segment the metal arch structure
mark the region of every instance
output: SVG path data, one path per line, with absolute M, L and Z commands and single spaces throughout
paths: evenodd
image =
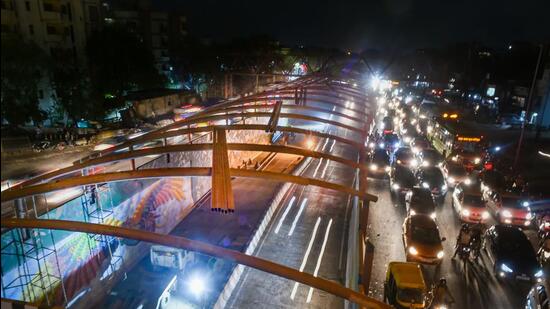
M 84 176 L 79 176 L 62 179 L 51 182 L 25 187 L 18 190 L 3 193 L 1 199 L 4 202 L 29 196 L 35 195 L 76 187 L 101 183 L 140 179 L 170 177 L 205 176 L 212 176 L 212 168 L 208 167 L 181 167 L 177 168 L 162 168 L 103 173 Z M 261 178 L 276 181 L 289 182 L 301 185 L 312 185 L 342 192 L 362 198 L 373 202 L 377 202 L 377 197 L 346 186 L 311 178 L 281 173 L 261 171 L 230 168 L 230 175 L 236 177 Z
M 160 234 L 141 230 L 105 225 L 72 221 L 58 220 L 23 219 L 5 219 L 1 223 L 2 228 L 32 228 L 62 230 L 95 234 L 99 234 L 136 240 L 178 248 L 197 252 L 219 258 L 230 260 L 242 265 L 250 267 L 282 277 L 287 279 L 296 281 L 343 298 L 366 308 L 373 308 L 387 309 L 391 308 L 389 305 L 343 286 L 333 281 L 317 277 L 280 264 L 232 250 L 177 236 Z
M 230 177 L 247 177 L 294 183 L 300 185 L 312 185 L 356 196 L 365 202 L 368 217 L 368 202 L 377 200 L 376 196 L 366 193 L 365 147 L 364 142 L 326 133 L 277 124 L 278 117 L 303 120 L 340 127 L 366 138 L 370 115 L 365 111 L 368 106 L 367 97 L 351 87 L 330 82 L 326 76 L 316 74 L 273 89 L 247 97 L 230 100 L 208 108 L 182 121 L 154 130 L 136 138 L 78 161 L 71 166 L 36 177 L 2 192 L 0 201 L 4 202 L 62 189 L 101 183 L 137 179 L 170 177 L 203 176 L 212 178 L 212 200 L 214 205 L 214 196 L 226 205 L 216 209 L 231 210 L 232 191 L 227 184 Z M 35 228 L 62 229 L 131 238 L 193 250 L 219 257 L 234 259 L 236 262 L 304 283 L 365 306 L 375 308 L 388 308 L 385 304 L 331 282 L 267 261 L 214 246 L 197 243 L 182 238 L 102 225 L 93 225 L 77 222 L 17 219 L 2 219 L 2 228 Z M 322 158 L 342 163 L 359 171 L 359 186 L 354 188 L 311 178 L 282 173 L 229 168 L 227 151 L 266 151 L 278 153 L 288 153 L 306 157 Z M 323 138 L 328 138 L 350 145 L 359 152 L 359 161 L 353 161 L 334 155 L 296 147 L 252 144 L 227 144 L 225 138 L 225 130 L 246 130 L 291 132 Z M 138 158 L 149 155 L 203 150 L 213 150 L 213 167 L 186 167 L 146 169 L 59 178 L 89 167 Z M 166 145 L 166 138 L 185 134 L 202 132 L 219 136 L 210 144 L 186 144 Z M 242 124 L 210 125 L 206 127 L 195 127 L 196 123 L 223 119 L 240 118 L 245 119 L 250 117 L 266 117 L 274 120 L 269 124 Z M 354 121 L 359 125 L 353 125 L 294 112 L 279 112 L 283 108 L 292 111 L 307 111 L 322 112 Z M 316 96 L 329 98 L 324 103 L 340 108 L 342 112 L 306 105 L 307 100 L 317 102 Z M 133 150 L 134 146 L 153 140 L 165 140 L 163 147 Z M 279 99 L 295 101 L 300 104 L 292 105 L 279 103 L 275 117 L 274 106 L 258 103 Z M 252 108 L 272 110 L 272 112 L 243 112 Z M 360 110 L 342 102 L 352 100 Z M 114 153 L 126 148 L 128 152 Z M 213 178 L 221 171 L 223 176 Z M 366 118 L 362 126 L 361 117 Z

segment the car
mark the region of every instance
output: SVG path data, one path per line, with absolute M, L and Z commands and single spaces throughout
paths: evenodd
M 450 188 L 454 188 L 457 183 L 463 183 L 466 185 L 472 184 L 472 179 L 470 179 L 467 171 L 464 166 L 455 162 L 451 160 L 447 160 L 442 164 L 441 169 L 448 185 Z
M 410 147 L 399 147 L 394 153 L 392 157 L 392 164 L 393 166 L 398 165 L 402 166 L 415 168 L 416 166 L 415 162 L 417 163 L 417 161 L 413 161 L 414 160 L 414 155 Z
M 493 271 L 495 276 L 499 279 L 509 279 L 527 282 L 540 281 L 544 278 L 544 273 L 537 260 L 534 248 L 522 230 L 513 226 L 497 224 L 491 227 L 486 231 L 484 241 L 484 247 L 490 260 L 493 264 Z
M 452 152 L 450 158 L 452 160 L 461 164 L 470 172 L 475 169 L 479 170 L 482 166 L 483 162 L 483 157 L 481 153 L 477 151 L 472 151 L 461 149 Z
M 497 119 L 497 123 L 501 125 L 502 126 L 521 127 L 524 122 L 524 118 L 519 115 L 511 113 L 505 113 L 500 115 Z
M 407 211 L 410 215 L 420 214 L 424 214 L 430 216 L 430 218 L 434 219 L 436 218 L 435 205 L 432 195 L 429 189 L 423 188 L 417 186 L 412 188 L 406 195 L 405 199 L 405 203 Z
M 382 129 L 383 134 L 392 134 L 394 130 L 394 126 L 393 119 L 389 116 L 387 116 L 383 118 L 382 125 L 381 129 Z
M 414 214 L 405 218 L 403 225 L 403 241 L 407 262 L 411 261 L 429 265 L 440 264 L 444 256 L 444 253 L 442 243 L 446 239 L 440 237 L 439 229 L 436 223 L 430 216 L 423 214 Z
M 529 227 L 534 217 L 529 207 L 529 203 L 522 199 L 521 196 L 513 194 L 507 194 L 506 192 L 502 194 L 498 193 L 493 194 L 486 200 L 488 208 L 492 211 L 498 222 L 506 224 L 525 227 Z
M 428 308 L 428 303 L 427 287 L 423 276 L 422 269 L 418 263 L 406 262 L 399 262 L 393 261 L 389 263 L 384 284 L 384 300 L 396 308 Z
M 390 175 L 390 188 L 392 195 L 399 197 L 403 197 L 415 186 L 416 182 L 414 175 L 410 169 L 404 166 L 398 164 L 391 168 Z
M 412 150 L 415 154 L 421 151 L 421 150 L 430 148 L 430 144 L 425 138 L 421 137 L 417 137 L 413 139 L 412 138 L 410 145 L 410 146 Z
M 384 134 L 380 142 L 382 143 L 387 150 L 391 153 L 393 153 L 401 144 L 399 140 L 399 138 L 396 134 L 390 133 L 392 134 Z
M 384 149 L 380 148 L 376 148 L 371 153 L 368 167 L 369 171 L 369 176 L 380 177 L 384 176 L 390 172 L 390 160 L 388 152 Z
M 420 167 L 416 173 L 417 183 L 422 187 L 430 190 L 435 199 L 443 200 L 447 192 L 448 188 L 442 173 L 440 169 L 434 166 L 430 166 L 428 167 Z
M 487 209 L 478 185 L 468 185 L 460 183 L 456 187 L 452 195 L 452 200 L 451 204 L 456 213 L 459 217 L 461 221 L 471 223 L 486 223 L 490 216 L 490 215 Z
M 541 282 L 535 284 L 528 293 L 525 306 L 525 309 L 550 309 L 550 300 L 549 296 L 550 292 L 550 287 L 548 282 Z
M 426 149 L 422 149 L 422 150 L 418 152 L 416 156 L 420 164 L 421 165 L 426 167 L 429 166 L 438 166 L 443 163 L 443 158 L 437 151 L 437 150 L 430 148 Z

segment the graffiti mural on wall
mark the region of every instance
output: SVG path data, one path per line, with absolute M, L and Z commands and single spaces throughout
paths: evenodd
M 162 233 L 167 233 L 181 221 L 186 212 L 187 208 L 193 205 L 193 199 L 191 195 L 191 184 L 190 177 L 184 178 L 168 178 L 159 180 L 114 208 L 113 216 L 106 220 L 104 224 L 123 226 Z M 38 274 L 39 268 L 55 276 L 59 276 L 56 265 L 58 260 L 66 293 L 69 300 L 91 284 L 94 280 L 98 280 L 108 267 L 110 258 L 107 243 L 97 241 L 84 233 L 74 233 L 55 244 L 57 253 L 57 262 L 53 253 L 39 264 L 33 260 L 28 260 L 26 264 L 4 271 L 3 282 L 9 282 L 15 279 L 23 266 L 27 268 L 31 274 L 35 274 L 32 280 L 36 281 L 41 278 Z M 43 289 L 29 282 L 21 288 L 4 291 L 2 297 L 37 302 L 44 300 Z M 110 238 L 111 251 L 124 259 L 136 253 L 135 248 L 123 245 L 116 238 Z M 52 282 L 53 289 L 49 290 L 58 304 L 63 304 L 63 297 L 60 282 Z

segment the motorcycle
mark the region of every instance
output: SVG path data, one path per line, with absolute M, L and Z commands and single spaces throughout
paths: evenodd
M 550 238 L 547 237 L 541 241 L 540 247 L 537 253 L 537 257 L 539 262 L 543 267 L 550 263 Z
M 34 152 L 39 152 L 47 150 L 51 148 L 51 143 L 48 141 L 39 141 L 41 142 L 37 142 L 32 145 L 32 148 Z

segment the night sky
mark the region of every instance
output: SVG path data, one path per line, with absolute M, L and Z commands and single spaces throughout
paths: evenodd
M 273 1 L 250 0 L 234 1 L 215 1 L 211 0 L 193 1 L 184 1 L 152 0 L 166 8 L 183 9 L 188 18 L 189 30 L 191 34 L 216 40 L 221 40 L 257 34 L 269 34 L 283 43 L 291 45 L 298 44 L 332 47 L 357 51 L 373 48 L 385 50 L 405 49 L 423 47 L 436 47 L 455 42 L 476 41 L 486 43 L 495 47 L 505 46 L 512 41 L 550 41 L 550 0 L 479 0 L 473 1 L 451 0 L 319 1 L 289 1 L 285 0 Z

